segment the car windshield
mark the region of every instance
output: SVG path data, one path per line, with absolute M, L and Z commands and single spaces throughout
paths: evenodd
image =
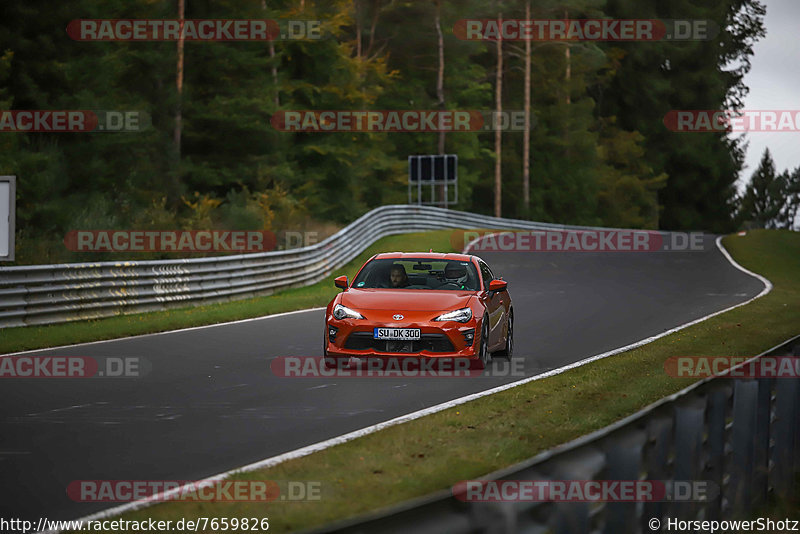
M 432 290 L 458 290 L 477 291 L 479 287 L 479 279 L 476 268 L 470 261 L 448 260 L 434 260 L 423 258 L 404 258 L 402 259 L 375 259 L 366 264 L 355 279 L 352 287 L 359 288 L 378 288 Z

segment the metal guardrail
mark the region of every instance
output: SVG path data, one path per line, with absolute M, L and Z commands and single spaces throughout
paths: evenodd
M 53 323 L 159 310 L 195 304 L 204 304 L 270 294 L 277 290 L 313 284 L 347 263 L 378 239 L 393 234 L 450 228 L 525 229 L 546 229 L 587 228 L 499 218 L 426 206 L 390 205 L 374 209 L 320 243 L 297 249 L 249 254 L 174 260 L 130 261 L 0 267 L 0 328 Z
M 795 485 L 800 468 L 800 380 L 793 378 L 756 378 L 711 377 L 698 382 L 610 426 L 540 454 L 524 462 L 480 478 L 484 480 L 614 480 L 709 481 L 721 490 L 718 497 L 702 502 L 624 502 L 602 503 L 576 502 L 461 502 L 448 489 L 382 511 L 307 532 L 316 534 L 339 533 L 351 534 L 382 533 L 448 534 L 585 533 L 647 533 L 666 528 L 668 517 L 677 521 L 747 519 L 771 495 L 789 499 L 796 495 Z M 756 357 L 788 355 L 800 356 L 800 335 Z M 661 522 L 655 530 L 648 522 L 655 517 Z

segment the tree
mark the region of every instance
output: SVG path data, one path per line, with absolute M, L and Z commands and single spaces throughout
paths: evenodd
M 18 175 L 19 241 L 57 251 L 67 229 L 179 227 L 215 224 L 240 228 L 296 224 L 304 216 L 345 224 L 374 206 L 406 201 L 407 155 L 447 151 L 459 157 L 459 210 L 574 224 L 724 230 L 731 222 L 736 181 L 744 155 L 741 142 L 725 134 L 676 134 L 663 128 L 662 118 L 669 109 L 720 109 L 738 106 L 747 89 L 742 82 L 754 41 L 763 33 L 763 7 L 757 0 L 721 0 L 717 2 L 638 0 L 330 0 L 322 3 L 291 0 L 185 0 L 185 19 L 321 20 L 321 39 L 256 42 L 230 41 L 183 44 L 183 84 L 176 83 L 176 42 L 78 42 L 67 37 L 63 22 L 79 16 L 86 19 L 175 19 L 179 0 L 65 0 L 49 11 L 35 14 L 25 2 L 0 2 L 0 97 L 4 109 L 142 110 L 152 117 L 152 127 L 132 134 L 65 134 L 22 132 L 0 136 L 0 173 Z M 465 40 L 452 31 L 461 19 L 497 19 L 500 13 L 506 19 L 612 18 L 713 19 L 723 30 L 715 41 L 622 43 Z M 282 132 L 270 125 L 276 110 L 407 110 L 507 111 L 524 110 L 526 131 L 412 132 Z M 797 173 L 786 173 L 787 201 L 774 224 L 786 225 L 798 212 Z M 76 261 L 96 258 L 55 256 L 42 261 Z
M 798 213 L 800 213 L 800 166 L 786 175 L 785 194 L 785 204 L 784 209 L 781 214 L 781 219 L 783 223 L 783 227 L 787 229 L 794 229 Z
M 786 200 L 787 173 L 776 174 L 774 162 L 768 149 L 766 148 L 759 165 L 753 174 L 741 200 L 739 218 L 749 226 L 760 228 L 778 228 L 782 226 L 781 216 L 784 211 Z
M 530 139 L 531 115 L 531 39 L 525 40 L 524 67 L 524 82 L 523 103 L 524 121 L 523 144 L 523 192 L 524 212 L 526 216 L 530 213 Z M 525 18 L 529 21 L 531 14 L 531 1 L 527 0 L 525 6 Z
M 494 217 L 501 217 L 502 213 L 502 130 L 497 123 L 495 126 L 495 150 L 494 195 Z M 502 38 L 499 34 L 496 40 L 496 56 L 497 60 L 496 65 L 495 88 L 495 107 L 496 115 L 499 121 L 503 108 L 502 99 L 503 71 L 503 57 Z M 502 27 L 502 12 L 498 12 L 498 27 Z
M 181 154 L 182 116 L 182 104 L 184 73 L 184 51 L 185 45 L 183 32 L 181 32 L 177 42 L 176 67 L 176 106 L 175 113 L 173 141 L 177 166 L 180 166 Z M 185 0 L 178 0 L 178 19 L 183 26 L 185 11 Z M 178 192 L 180 188 L 180 180 L 178 172 L 172 172 L 172 187 L 174 192 Z
M 667 173 L 666 186 L 657 194 L 661 210 L 659 227 L 668 230 L 706 229 L 720 233 L 732 230 L 735 210 L 735 185 L 743 167 L 744 156 L 741 141 L 724 133 L 675 133 L 664 128 L 663 119 L 669 110 L 696 109 L 701 110 L 740 109 L 742 96 L 748 91 L 742 80 L 748 70 L 753 43 L 764 35 L 764 5 L 758 0 L 724 0 L 717 2 L 638 0 L 609 0 L 605 11 L 613 18 L 669 19 L 704 19 L 714 21 L 721 31 L 714 39 L 680 42 L 663 41 L 643 43 L 607 43 L 602 47 L 618 50 L 621 56 L 618 69 L 610 85 L 597 94 L 602 116 L 615 116 L 622 130 L 641 132 L 645 139 L 645 157 L 656 174 Z

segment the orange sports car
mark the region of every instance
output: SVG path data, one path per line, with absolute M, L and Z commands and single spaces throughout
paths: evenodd
M 506 281 L 496 278 L 489 267 L 481 258 L 471 255 L 430 253 L 384 253 L 375 255 L 364 264 L 350 285 L 344 275 L 335 279 L 335 285 L 343 290 L 328 304 L 325 319 L 324 348 L 325 363 L 329 366 L 339 366 L 343 359 L 393 356 L 468 358 L 478 368 L 484 368 L 490 361 L 493 352 L 502 354 L 510 360 L 513 353 L 513 308 Z

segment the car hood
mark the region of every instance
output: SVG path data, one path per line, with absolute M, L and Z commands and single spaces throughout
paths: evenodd
M 468 291 L 407 290 L 377 289 L 351 289 L 341 294 L 341 303 L 345 306 L 357 310 L 432 311 L 440 310 L 445 311 L 459 309 L 467 306 L 474 292 Z

